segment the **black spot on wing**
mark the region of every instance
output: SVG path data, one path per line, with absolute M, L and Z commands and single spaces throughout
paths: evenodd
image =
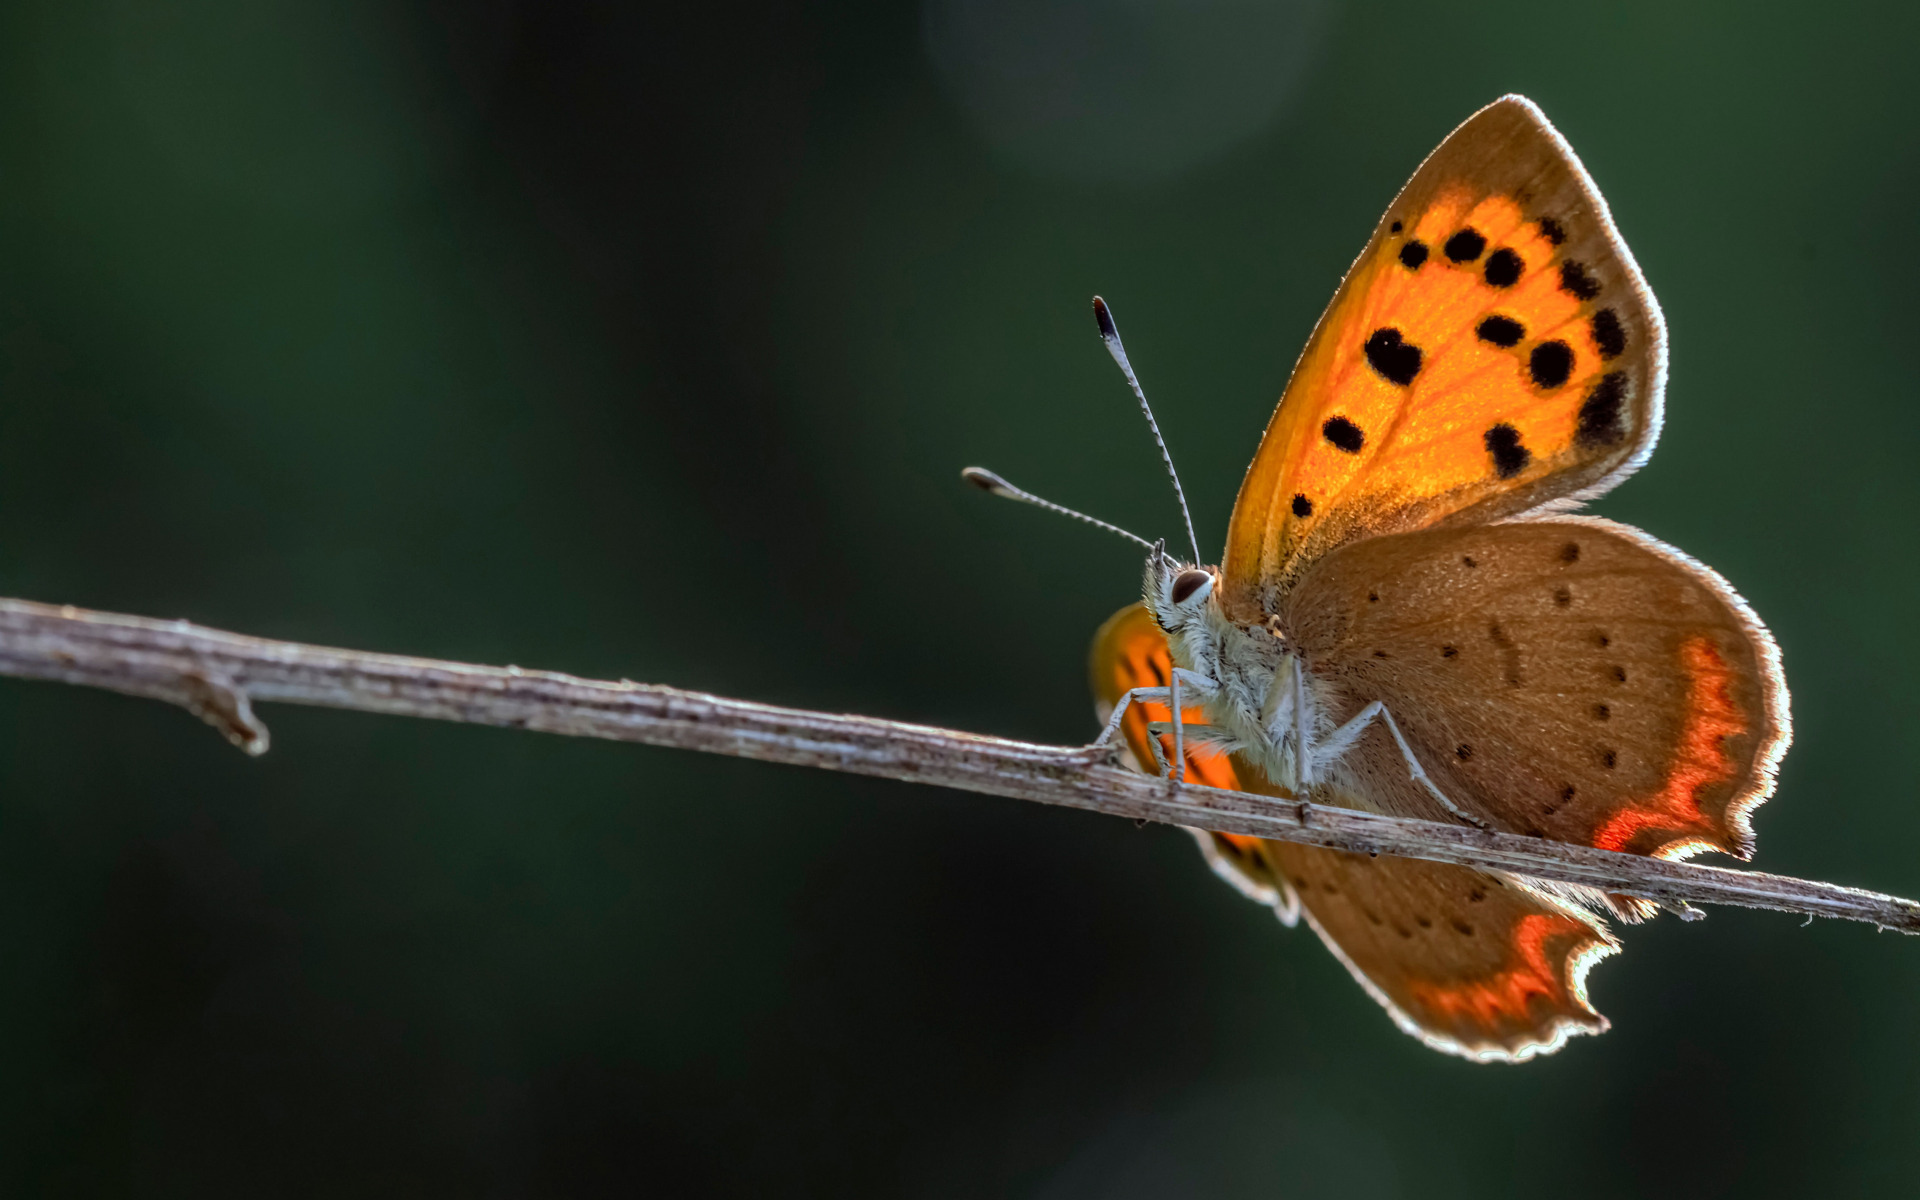
M 1525 334 L 1524 326 L 1520 322 L 1504 316 L 1494 315 L 1483 320 L 1476 329 L 1476 335 L 1481 340 L 1503 348 L 1510 348 L 1521 341 Z
M 1395 328 L 1388 327 L 1375 330 L 1369 337 L 1363 349 L 1370 366 L 1384 378 L 1400 386 L 1408 386 L 1421 369 L 1423 355 L 1419 347 L 1404 341 L 1401 331 Z
M 1598 281 L 1591 276 L 1584 264 L 1570 260 L 1563 263 L 1561 268 L 1560 285 L 1561 289 L 1583 301 L 1592 299 L 1599 294 L 1601 287 Z
M 1524 262 L 1514 250 L 1503 248 L 1489 256 L 1484 268 L 1484 277 L 1489 284 L 1496 287 L 1505 288 L 1513 286 L 1520 278 L 1523 272 Z
M 1555 220 L 1551 218 L 1541 218 L 1538 222 L 1538 226 L 1542 234 L 1551 244 L 1558 246 L 1566 240 L 1566 234 L 1562 226 Z
M 1609 360 L 1619 357 L 1626 349 L 1626 333 L 1615 311 L 1609 307 L 1595 312 L 1591 318 L 1590 325 L 1594 342 L 1603 359 Z
M 1496 474 L 1503 479 L 1510 479 L 1522 472 L 1531 461 L 1532 454 L 1522 443 L 1519 432 L 1511 425 L 1503 422 L 1493 426 L 1486 431 L 1483 438 L 1485 446 L 1492 458 Z
M 1625 436 L 1624 415 L 1627 392 L 1627 381 L 1624 371 L 1611 371 L 1602 376 L 1585 398 L 1578 413 L 1575 437 L 1576 444 L 1584 448 L 1593 448 L 1617 443 Z
M 1540 344 L 1534 348 L 1529 357 L 1529 374 L 1535 386 L 1543 388 L 1556 388 L 1565 384 L 1572 373 L 1574 362 L 1574 355 L 1571 347 L 1563 341 L 1555 340 Z
M 1291 504 L 1291 510 L 1294 516 L 1301 518 L 1311 516 L 1313 509 L 1313 505 L 1310 499 L 1304 494 L 1296 494 L 1293 498 Z
M 1398 233 L 1402 231 L 1403 227 L 1403 222 L 1396 220 L 1391 223 L 1390 228 L 1390 233 Z
M 1427 259 L 1429 252 L 1425 244 L 1417 240 L 1412 240 L 1403 245 L 1398 256 L 1401 264 L 1410 270 L 1417 270 Z
M 1449 260 L 1455 263 L 1462 263 L 1475 260 L 1484 252 L 1487 239 L 1469 226 L 1450 237 L 1442 247 Z
M 1350 454 L 1357 454 L 1364 445 L 1364 433 L 1358 426 L 1344 416 L 1335 416 L 1327 420 L 1323 425 L 1323 436 L 1338 449 Z

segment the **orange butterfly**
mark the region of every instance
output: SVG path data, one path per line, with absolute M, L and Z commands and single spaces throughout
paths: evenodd
M 1789 738 L 1787 695 L 1775 645 L 1762 623 L 1719 575 L 1638 530 L 1566 510 L 1609 489 L 1649 457 L 1660 427 L 1666 351 L 1662 316 L 1598 191 L 1565 141 L 1529 100 L 1509 95 L 1478 112 L 1441 143 L 1391 205 L 1310 338 L 1241 487 L 1220 568 L 1149 554 L 1143 601 L 1120 611 L 1095 636 L 1090 671 L 1099 708 L 1137 766 L 1177 764 L 1196 782 L 1674 859 L 1709 849 L 1750 856 L 1749 811 L 1767 797 Z M 1452 865 L 1356 855 L 1276 841 L 1194 831 L 1215 871 L 1291 925 L 1301 916 L 1402 1028 L 1436 1048 L 1481 1060 L 1522 1060 L 1608 1026 L 1584 992 L 1587 968 L 1618 948 L 1602 916 L 1637 922 L 1656 910 L 1645 901 Z M 1107 346 L 1134 382 L 1108 311 L 1095 300 Z M 974 471 L 975 483 L 1031 500 L 995 477 Z

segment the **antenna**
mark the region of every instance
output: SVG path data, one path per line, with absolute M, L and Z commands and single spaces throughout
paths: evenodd
M 1109 523 L 1039 497 L 1013 485 L 992 471 L 979 467 L 967 467 L 960 472 L 963 480 L 994 495 L 1031 504 L 1089 524 L 1131 540 L 1152 552 L 1156 545 L 1132 533 Z
M 1169 452 L 1141 386 L 1130 364 L 1110 310 L 1102 298 L 1095 295 L 1093 305 L 1101 336 L 1109 353 L 1121 370 L 1138 401 L 1162 456 L 1180 507 L 1194 554 L 1193 562 L 1197 564 L 1201 559 L 1189 509 Z

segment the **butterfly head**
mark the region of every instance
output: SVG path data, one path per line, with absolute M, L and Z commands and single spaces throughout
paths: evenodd
M 1219 617 L 1217 590 L 1219 577 L 1217 568 L 1187 563 L 1165 554 L 1162 542 L 1148 556 L 1145 572 L 1144 597 L 1149 610 L 1160 627 L 1171 636 L 1205 623 L 1209 616 Z

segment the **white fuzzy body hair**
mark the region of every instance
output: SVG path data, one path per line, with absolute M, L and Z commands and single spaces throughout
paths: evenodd
M 1144 589 L 1146 607 L 1167 636 L 1175 666 L 1207 682 L 1211 687 L 1183 689 L 1182 704 L 1202 707 L 1211 729 L 1196 740 L 1220 751 L 1241 754 L 1261 767 L 1272 782 L 1299 793 L 1312 782 L 1311 769 L 1303 771 L 1315 743 L 1325 736 L 1330 714 L 1316 696 L 1313 681 L 1278 629 L 1270 626 L 1241 626 L 1227 619 L 1219 600 L 1218 573 L 1155 554 L 1148 558 Z M 1176 580 L 1195 570 L 1206 572 L 1210 580 L 1176 601 Z

